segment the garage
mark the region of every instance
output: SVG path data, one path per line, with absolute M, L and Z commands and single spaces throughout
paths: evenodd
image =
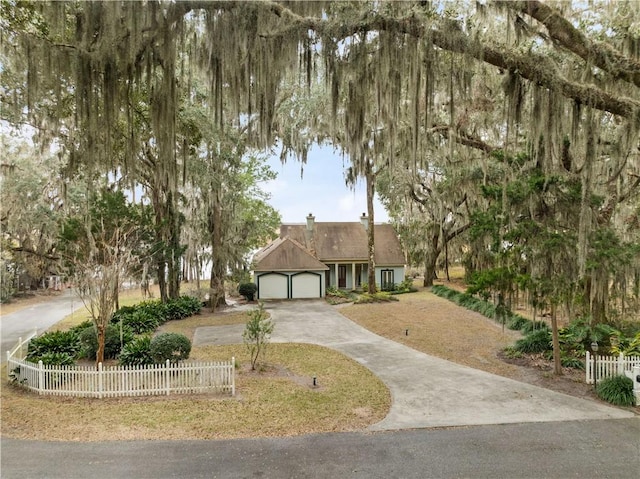
M 258 299 L 285 299 L 289 298 L 289 276 L 283 273 L 271 272 L 272 273 L 267 273 L 257 276 Z
M 322 297 L 322 275 L 318 273 L 306 272 L 294 274 L 291 277 L 291 297 L 295 299 L 312 298 L 318 298 Z

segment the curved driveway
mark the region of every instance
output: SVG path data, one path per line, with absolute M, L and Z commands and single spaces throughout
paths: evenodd
M 371 426 L 369 430 L 389 430 L 432 427 L 619 418 L 634 418 L 633 413 L 591 401 L 577 398 L 460 365 L 428 355 L 370 332 L 340 314 L 338 309 L 321 300 L 266 302 L 264 307 L 270 312 L 275 325 L 272 342 L 293 342 L 317 344 L 337 350 L 354 359 L 368 368 L 382 380 L 391 391 L 392 405 L 389 414 L 380 422 Z M 244 325 L 199 327 L 194 336 L 194 345 L 213 344 L 231 344 L 241 342 Z

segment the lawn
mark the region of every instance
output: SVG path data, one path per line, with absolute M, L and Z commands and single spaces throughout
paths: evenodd
M 196 360 L 229 360 L 233 355 L 239 364 L 236 377 L 236 398 L 211 394 L 109 399 L 65 398 L 34 395 L 2 382 L 1 393 L 2 436 L 27 439 L 82 441 L 164 439 L 199 439 L 286 436 L 320 432 L 360 430 L 383 419 L 390 408 L 391 400 L 387 387 L 367 369 L 355 361 L 333 350 L 309 344 L 272 344 L 268 346 L 265 369 L 260 372 L 250 371 L 248 352 L 244 345 L 193 347 L 190 358 Z M 178 332 L 191 337 L 198 326 L 244 324 L 248 318 L 245 312 L 205 313 L 182 320 L 169 322 L 161 327 L 162 331 Z M 65 329 L 87 318 L 77 313 L 59 323 L 54 329 Z M 317 386 L 313 387 L 313 376 L 318 378 Z M 6 365 L 1 372 L 6 379 Z

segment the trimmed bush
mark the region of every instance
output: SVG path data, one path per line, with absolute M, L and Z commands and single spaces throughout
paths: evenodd
M 119 357 L 120 364 L 128 366 L 153 364 L 153 358 L 151 354 L 151 336 L 140 336 L 125 345 Z
M 357 298 L 354 302 L 354 304 L 362 304 L 380 302 L 385 302 L 398 301 L 398 298 L 394 297 L 388 292 L 377 292 L 373 294 L 368 293 L 364 293 Z
M 541 353 L 551 349 L 551 332 L 547 329 L 541 329 L 530 333 L 522 339 L 517 340 L 513 348 L 524 353 Z
M 596 393 L 600 398 L 612 404 L 620 406 L 635 406 L 635 396 L 633 390 L 633 381 L 625 376 L 621 375 L 601 379 L 597 384 Z
M 506 327 L 511 330 L 517 331 L 522 329 L 530 320 L 520 315 L 516 314 L 510 316 L 506 323 Z
M 191 344 L 188 338 L 182 334 L 174 333 L 162 333 L 152 339 L 150 343 L 150 353 L 155 363 L 162 363 L 168 360 L 172 362 L 188 359 L 191 349 Z
M 43 357 L 52 354 L 65 354 L 72 358 L 76 358 L 81 349 L 78 332 L 72 331 L 56 331 L 46 333 L 39 337 L 32 339 L 29 343 L 27 356 L 27 360 L 36 362 Z
M 42 361 L 44 365 L 60 365 L 69 366 L 75 364 L 75 358 L 66 353 L 50 352 L 52 353 L 45 353 L 40 357 L 30 360 L 35 362 Z
M 188 296 L 181 296 L 180 298 L 168 301 L 165 306 L 166 310 L 166 320 L 180 320 L 199 313 L 201 308 L 201 301 L 196 298 Z
M 104 355 L 105 359 L 110 359 L 117 358 L 121 352 L 120 329 L 119 325 L 110 325 L 106 328 L 105 335 L 105 348 Z M 96 359 L 98 345 L 97 336 L 95 328 L 91 326 L 80 333 L 80 341 L 82 349 L 82 356 L 88 359 Z M 123 346 L 133 340 L 134 336 L 133 332 L 127 327 L 123 327 Z
M 245 297 L 247 301 L 253 301 L 255 294 L 257 291 L 257 285 L 254 283 L 241 283 L 239 286 L 238 291 L 241 296 Z
M 131 329 L 136 334 L 142 334 L 154 332 L 160 324 L 160 320 L 158 316 L 152 312 L 143 308 L 141 308 L 126 316 L 122 316 L 123 325 Z

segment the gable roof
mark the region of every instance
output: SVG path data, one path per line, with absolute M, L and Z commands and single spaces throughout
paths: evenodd
M 343 261 L 368 261 L 367 231 L 361 222 L 314 222 L 311 232 L 305 224 L 281 224 L 280 238 L 288 237 L 302 245 L 322 262 Z M 375 264 L 381 266 L 404 265 L 405 259 L 398 237 L 392 225 L 388 224 L 374 225 L 375 244 L 374 242 Z
M 256 264 L 255 271 L 265 271 L 286 270 L 291 271 L 322 270 L 330 269 L 312 255 L 298 242 L 288 237 L 280 237 L 268 245 L 257 253 L 254 259 Z

